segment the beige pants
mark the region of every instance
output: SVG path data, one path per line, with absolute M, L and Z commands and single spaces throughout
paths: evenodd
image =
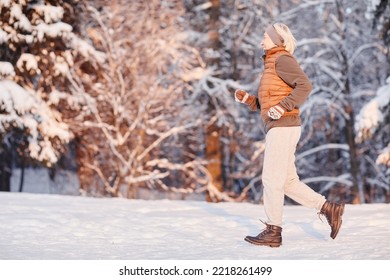
M 301 127 L 276 127 L 269 130 L 266 136 L 266 144 L 262 176 L 262 180 L 264 188 L 264 206 L 268 224 L 272 225 L 281 226 L 282 222 L 284 199 L 284 195 L 286 195 L 300 204 L 304 206 L 320 210 L 322 206 L 326 201 L 325 197 L 314 191 L 308 186 L 300 181 L 296 171 L 295 162 L 295 154 L 296 148 L 301 132 Z

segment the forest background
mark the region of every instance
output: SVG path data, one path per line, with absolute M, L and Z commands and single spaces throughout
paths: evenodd
M 196 197 L 210 201 L 244 201 L 262 203 L 261 173 L 265 134 L 259 114 L 234 101 L 233 93 L 238 87 L 256 95 L 263 66 L 260 44 L 266 25 L 281 21 L 290 27 L 298 42 L 295 55 L 313 84 L 313 91 L 301 110 L 303 132 L 298 148 L 296 162 L 299 175 L 303 181 L 332 200 L 350 203 L 390 203 L 390 0 L 354 1 L 330 0 L 225 0 L 199 1 L 195 0 L 137 1 L 133 0 L 91 1 L 52 1 L 0 0 L 0 191 L 11 191 L 11 176 L 18 170 L 18 191 L 24 191 L 26 169 L 47 170 L 51 180 L 57 183 L 63 171 L 77 174 L 79 195 L 142 198 L 142 191 L 149 190 L 169 198 L 186 199 Z

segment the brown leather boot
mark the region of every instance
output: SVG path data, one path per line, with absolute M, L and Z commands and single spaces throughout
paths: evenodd
M 260 233 L 256 236 L 254 237 L 250 236 L 246 236 L 244 240 L 248 242 L 256 245 L 260 245 L 274 247 L 279 247 L 282 243 L 282 228 L 278 226 L 266 224 L 266 228 Z
M 326 218 L 331 228 L 331 230 L 330 237 L 334 239 L 335 239 L 338 233 L 341 226 L 342 222 L 341 216 L 343 215 L 345 204 L 343 203 L 341 204 L 333 203 L 326 201 L 322 207 L 320 212 L 319 213 L 320 215 L 324 215 Z

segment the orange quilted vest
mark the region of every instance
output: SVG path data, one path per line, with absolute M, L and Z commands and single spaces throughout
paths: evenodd
M 282 47 L 273 48 L 267 52 L 264 62 L 264 71 L 260 81 L 260 85 L 258 93 L 258 97 L 260 102 L 261 108 L 261 114 L 263 119 L 267 118 L 267 113 L 269 109 L 273 106 L 277 105 L 280 101 L 286 97 L 292 92 L 293 88 L 287 84 L 277 75 L 275 67 L 276 61 L 281 55 L 286 55 L 291 56 L 291 54 Z M 298 115 L 300 109 L 296 108 L 291 111 L 285 113 L 284 115 Z

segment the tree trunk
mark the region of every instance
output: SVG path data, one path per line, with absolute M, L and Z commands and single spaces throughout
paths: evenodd
M 12 173 L 11 155 L 9 149 L 2 144 L 0 148 L 0 191 L 9 192 L 11 191 L 10 180 Z
M 23 154 L 21 156 L 21 164 L 20 169 L 21 167 L 21 172 L 19 186 L 19 192 L 23 192 L 24 179 L 25 171 L 25 155 L 23 151 Z
M 223 191 L 222 174 L 222 162 L 221 143 L 220 138 L 221 134 L 220 128 L 214 125 L 209 126 L 207 131 L 206 146 L 206 156 L 208 163 L 206 167 L 208 171 L 211 176 L 212 183 L 219 191 Z M 207 200 L 209 201 L 211 200 L 207 195 Z
M 214 124 L 211 124 L 206 131 L 206 158 L 208 162 L 206 167 L 211 177 L 212 184 L 220 191 L 223 191 L 222 174 L 222 164 L 221 139 L 221 128 Z M 209 43 L 209 47 L 214 50 L 218 50 L 220 46 L 220 42 L 218 24 L 220 12 L 220 0 L 211 0 L 212 6 L 210 9 L 209 28 L 208 35 Z M 219 58 L 212 58 L 207 61 L 207 65 L 219 65 Z M 209 110 L 212 111 L 214 110 L 213 104 L 209 103 Z M 205 197 L 209 201 L 211 200 L 209 196 Z
M 349 101 L 348 100 L 348 104 L 345 109 L 349 116 L 349 119 L 346 120 L 346 133 L 347 141 L 349 148 L 349 158 L 353 185 L 352 190 L 352 204 L 356 204 L 365 203 L 364 190 L 363 182 L 361 176 L 357 154 L 357 149 L 355 140 L 354 123 L 354 113 Z M 349 88 L 348 91 L 346 90 L 345 94 L 349 95 Z
M 209 31 L 208 32 L 209 46 L 215 50 L 218 50 L 220 47 L 219 26 L 218 28 L 219 23 L 220 7 L 220 1 L 218 0 L 211 0 L 212 6 L 210 10 Z M 208 61 L 209 63 L 214 64 L 219 64 L 219 59 L 215 59 L 214 61 Z
M 349 147 L 349 155 L 350 171 L 352 179 L 353 184 L 351 192 L 352 194 L 352 203 L 355 204 L 365 203 L 363 184 L 357 156 L 357 147 L 355 139 L 354 122 L 355 124 L 354 114 L 350 89 L 349 73 L 348 60 L 348 56 L 346 51 L 346 47 L 342 45 L 341 50 L 342 61 L 340 62 L 342 67 L 341 72 L 345 80 L 344 85 L 343 92 L 346 97 L 346 104 L 344 108 L 349 117 L 346 121 L 345 134 L 346 132 L 347 143 Z M 336 1 L 336 5 L 338 13 L 338 19 L 341 24 L 342 29 L 340 30 L 341 42 L 346 42 L 346 23 L 344 17 L 344 9 L 340 1 Z

